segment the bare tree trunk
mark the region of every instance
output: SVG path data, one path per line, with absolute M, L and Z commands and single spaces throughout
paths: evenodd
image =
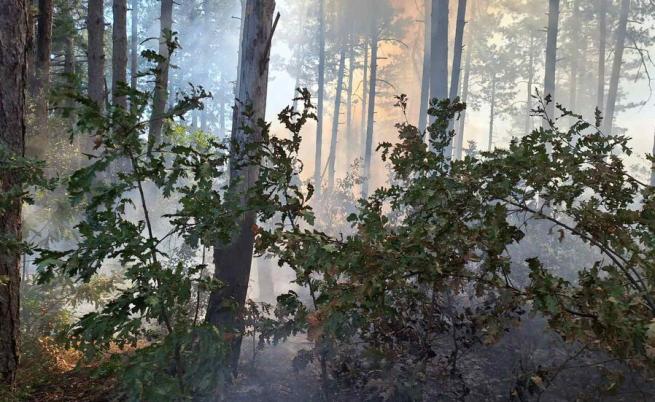
M 337 75 L 337 86 L 336 88 L 333 121 L 332 126 L 332 133 L 330 145 L 330 151 L 328 163 L 328 181 L 327 192 L 328 194 L 332 193 L 334 186 L 335 175 L 336 155 L 337 141 L 341 107 L 341 98 L 345 68 L 345 46 L 341 46 L 339 60 L 339 65 Z
M 572 12 L 572 38 L 577 38 L 571 41 L 572 50 L 571 55 L 571 65 L 569 81 L 570 90 L 569 109 L 575 112 L 577 107 L 577 88 L 578 68 L 578 64 L 580 52 L 579 42 L 578 38 L 580 37 L 580 7 L 579 0 L 574 0 L 572 4 L 573 9 Z
M 431 69 L 430 98 L 443 100 L 449 96 L 448 85 L 448 48 L 449 44 L 448 40 L 449 30 L 449 0 L 432 0 L 431 30 Z M 452 150 L 450 144 L 443 150 L 444 156 L 450 158 Z
M 453 60 L 452 66 L 450 88 L 449 97 L 452 102 L 457 98 L 460 85 L 461 66 L 463 47 L 463 38 L 466 14 L 467 0 L 459 0 L 458 5 L 455 36 Z M 449 132 L 454 129 L 455 119 L 452 119 L 449 123 Z
M 167 44 L 167 38 L 172 34 L 172 22 L 173 0 L 161 0 L 160 25 L 160 33 L 159 54 L 165 58 L 158 64 L 157 69 L 159 73 L 155 82 L 155 88 L 149 133 L 149 141 L 154 144 L 160 144 L 162 140 L 162 131 L 168 98 L 168 88 L 170 61 L 170 56 Z
M 535 57 L 534 54 L 535 50 L 534 47 L 535 37 L 534 33 L 531 33 L 530 40 L 529 54 L 528 67 L 528 71 L 527 94 L 525 116 L 525 134 L 531 132 L 533 127 L 533 120 L 531 115 L 532 107 L 532 99 L 533 95 L 532 90 L 534 79 L 534 61 Z
M 489 124 L 488 145 L 487 150 L 492 152 L 493 140 L 494 120 L 495 116 L 496 86 L 497 79 L 495 74 L 492 79 L 492 87 L 491 92 L 490 109 Z
M 128 55 L 127 42 L 127 0 L 113 0 L 113 9 L 112 54 L 112 99 L 114 105 L 123 107 L 125 110 L 127 107 L 127 98 L 124 96 L 117 96 L 118 86 L 119 83 L 127 84 L 127 59 Z
M 130 13 L 131 19 L 131 36 L 130 40 L 131 44 L 130 59 L 131 85 L 135 90 L 137 87 L 138 65 L 138 0 L 131 0 L 131 9 Z
M 560 0 L 549 0 L 548 26 L 547 31 L 546 57 L 544 83 L 544 90 L 543 94 L 544 98 L 550 97 L 551 101 L 546 106 L 546 113 L 549 119 L 553 120 L 555 112 L 555 82 L 557 55 L 557 41 L 559 22 L 559 10 Z M 543 124 L 545 128 L 549 127 L 549 123 L 545 120 Z
M 29 46 L 28 5 L 25 0 L 11 0 L 3 2 L 0 19 L 0 72 L 0 145 L 10 155 L 25 156 L 25 92 L 27 84 L 27 65 Z M 5 384 L 13 388 L 19 357 L 19 302 L 21 254 L 19 250 L 7 247 L 0 247 L 0 291 L 0 384 Z M 22 200 L 16 196 L 0 213 L 0 236 L 20 241 L 22 236 L 21 223 L 21 212 Z M 5 194 L 21 185 L 19 175 L 10 169 L 0 168 L 0 191 Z
M 348 148 L 348 163 L 351 163 L 354 152 L 354 145 L 352 129 L 352 108 L 353 86 L 355 66 L 355 57 L 353 39 L 352 34 L 351 36 L 349 46 L 349 51 L 348 84 L 346 105 L 347 109 L 346 124 L 346 136 L 348 143 L 347 150 Z
M 274 29 L 273 16 L 275 5 L 275 0 L 247 0 L 240 53 L 241 61 L 238 81 L 239 92 L 236 97 L 243 103 L 235 102 L 231 140 L 233 144 L 240 144 L 240 149 L 244 149 L 245 144 L 262 139 L 256 120 L 264 119 L 266 107 L 270 45 Z M 249 210 L 239 218 L 238 229 L 229 244 L 218 242 L 214 245 L 215 277 L 226 286 L 211 293 L 209 302 L 206 319 L 210 323 L 234 334 L 231 357 L 231 366 L 235 373 L 238 367 L 243 326 L 242 313 L 246 298 L 251 268 L 254 240 L 253 228 L 256 218 L 255 211 Z M 246 194 L 255 184 L 259 175 L 259 166 L 249 164 L 239 169 L 235 159 L 248 156 L 238 155 L 233 150 L 230 176 L 231 186 L 230 190 L 241 196 L 241 207 L 248 209 Z M 243 114 L 245 106 L 253 108 L 252 120 Z M 253 131 L 249 133 L 246 127 L 250 127 Z
M 374 130 L 375 107 L 377 76 L 377 64 L 378 42 L 379 41 L 377 27 L 373 27 L 373 30 L 371 38 L 371 61 L 370 84 L 369 92 L 367 125 L 366 136 L 363 159 L 364 159 L 362 188 L 361 195 L 362 198 L 368 198 L 370 174 L 372 155 L 372 149 Z
M 607 99 L 604 116 L 603 127 L 603 133 L 610 136 L 612 132 L 615 111 L 618 94 L 619 83 L 627 30 L 627 24 L 630 8 L 630 0 L 622 0 L 618 26 L 616 32 L 616 42 L 614 52 L 614 57 L 608 90 Z
M 105 61 L 104 46 L 104 4 L 103 0 L 89 0 L 88 5 L 88 16 L 87 20 L 88 40 L 88 95 L 91 100 L 95 102 L 102 108 L 104 107 L 105 99 L 104 65 Z
M 315 159 L 314 180 L 315 192 L 317 196 L 320 195 L 321 189 L 322 149 L 324 94 L 325 66 L 325 0 L 319 0 L 319 57 L 318 74 L 317 127 L 316 142 Z
M 473 33 L 469 27 L 469 40 L 467 51 L 462 89 L 462 102 L 466 103 L 468 99 L 472 54 Z M 463 144 L 467 111 L 465 109 L 461 114 L 459 120 L 459 126 L 458 133 L 455 139 L 455 147 L 454 156 L 456 160 L 461 160 L 463 155 Z
M 432 0 L 424 0 L 424 45 L 423 66 L 420 97 L 420 105 L 418 125 L 418 129 L 422 132 L 426 129 L 427 121 L 427 112 L 429 105 L 430 73 L 430 61 L 431 39 L 430 31 L 431 19 L 431 4 Z
M 599 26 L 599 41 L 598 70 L 597 93 L 596 107 L 600 110 L 604 110 L 605 73 L 607 30 L 607 18 L 608 0 L 600 0 L 600 6 L 598 18 Z
M 366 118 L 368 111 L 367 105 L 368 97 L 368 81 L 369 59 L 368 40 L 364 40 L 364 53 L 363 76 L 362 105 L 360 123 L 361 137 L 359 150 L 359 154 L 363 157 L 363 153 L 365 148 L 366 138 L 367 123 Z
M 38 23 L 37 36 L 36 67 L 35 65 L 36 79 L 35 97 L 36 105 L 35 112 L 36 115 L 37 129 L 41 131 L 45 129 L 47 125 L 48 113 L 48 96 L 50 84 L 50 61 L 52 41 L 53 7 L 53 0 L 39 0 L 37 25 Z M 39 134 L 47 135 L 47 131 Z

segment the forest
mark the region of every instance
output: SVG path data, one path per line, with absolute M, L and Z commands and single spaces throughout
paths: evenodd
M 655 1 L 639 0 L 0 0 L 0 401 L 148 401 L 393 401 L 655 401 L 655 102 L 653 98 Z

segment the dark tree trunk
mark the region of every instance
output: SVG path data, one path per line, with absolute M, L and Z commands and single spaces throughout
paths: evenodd
M 366 139 L 367 122 L 366 118 L 368 111 L 367 107 L 368 95 L 369 62 L 369 56 L 368 41 L 364 40 L 364 61 L 362 75 L 363 73 L 362 99 L 362 103 L 360 123 L 361 137 L 359 149 L 359 154 L 362 158 L 365 147 Z
M 429 106 L 430 72 L 430 61 L 431 39 L 430 31 L 431 19 L 431 0 L 424 0 L 424 43 L 423 66 L 420 97 L 420 105 L 418 125 L 419 130 L 422 132 L 426 129 L 427 123 L 427 111 Z
M 25 0 L 9 0 L 3 2 L 0 18 L 0 89 L 0 144 L 9 155 L 24 156 L 25 152 L 25 93 L 27 82 L 28 40 L 30 29 L 28 25 L 28 5 Z M 3 279 L 0 283 L 0 383 L 13 387 L 19 358 L 19 314 L 20 266 L 21 254 L 19 250 L 0 246 L 0 275 Z M 21 226 L 21 212 L 22 200 L 18 197 L 10 201 L 0 213 L 0 236 L 20 241 L 22 233 Z M 21 184 L 16 172 L 0 167 L 0 190 L 5 194 Z
M 560 0 L 549 0 L 548 24 L 547 33 L 546 55 L 543 98 L 550 96 L 551 100 L 546 107 L 546 112 L 549 120 L 554 120 L 555 108 L 555 86 L 557 54 L 557 41 L 559 22 L 559 10 Z M 544 127 L 549 127 L 549 122 L 544 120 Z
M 619 83 L 627 30 L 627 25 L 630 8 L 630 0 L 622 0 L 619 21 L 616 31 L 616 42 L 614 52 L 614 57 L 610 79 L 604 116 L 603 127 L 603 132 L 607 135 L 611 135 L 613 127 L 614 117 L 618 94 Z
M 320 195 L 321 189 L 322 150 L 324 94 L 325 64 L 325 0 L 319 0 L 319 55 L 318 76 L 317 125 L 314 177 L 314 185 L 317 196 Z
M 466 14 L 467 0 L 459 0 L 458 5 L 456 25 L 454 47 L 453 61 L 452 66 L 450 87 L 449 96 L 450 100 L 453 101 L 457 98 L 460 85 L 461 66 L 463 47 L 463 39 Z M 449 131 L 454 130 L 455 119 L 452 119 L 449 124 Z
M 127 0 L 113 0 L 113 20 L 112 43 L 113 48 L 112 55 L 112 99 L 114 105 L 127 109 L 127 98 L 124 96 L 118 96 L 117 94 L 119 83 L 127 84 L 127 59 L 128 55 L 127 42 Z
M 35 110 L 37 126 L 39 130 L 45 129 L 47 125 L 48 111 L 48 96 L 50 84 L 50 60 L 52 41 L 53 7 L 53 0 L 39 0 L 38 5 L 38 17 L 37 21 L 38 27 L 37 31 L 36 56 L 36 67 L 35 65 L 36 81 L 35 95 L 36 106 Z M 40 134 L 47 134 L 47 131 Z
M 159 73 L 155 81 L 155 89 L 153 103 L 153 107 L 149 132 L 149 141 L 154 144 L 160 144 L 162 140 L 162 130 L 166 111 L 166 107 L 169 95 L 168 88 L 170 61 L 170 56 L 167 45 L 167 38 L 172 32 L 172 24 L 173 0 L 161 0 L 160 25 L 160 36 L 159 53 L 165 59 L 158 63 L 157 69 Z
M 131 19 L 131 34 L 130 43 L 131 47 L 130 56 L 130 62 L 131 84 L 132 88 L 137 89 L 138 63 L 138 0 L 131 0 L 131 9 L 130 13 Z
M 597 97 L 596 106 L 600 111 L 604 110 L 605 73 L 607 33 L 607 12 L 609 0 L 600 0 L 600 5 L 598 18 L 599 26 L 598 66 L 597 89 Z
M 577 89 L 578 67 L 580 48 L 579 46 L 580 40 L 576 39 L 580 37 L 580 7 L 579 0 L 574 0 L 572 4 L 573 9 L 572 12 L 572 36 L 571 45 L 572 47 L 569 83 L 570 89 L 569 109 L 575 112 L 577 107 Z
M 431 69 L 430 98 L 442 100 L 448 98 L 448 48 L 449 44 L 448 40 L 449 28 L 449 0 L 432 0 L 431 31 Z M 450 157 L 452 150 L 450 144 L 442 151 L 446 157 Z
M 88 40 L 88 95 L 90 99 L 98 104 L 101 108 L 104 107 L 105 99 L 104 64 L 105 63 L 104 44 L 104 5 L 103 0 L 89 0 L 88 5 L 88 16 L 87 20 Z
M 339 65 L 337 75 L 337 84 L 335 96 L 334 112 L 332 126 L 332 133 L 330 145 L 330 151 L 328 163 L 328 178 L 327 193 L 330 194 L 333 190 L 334 186 L 336 158 L 338 130 L 340 121 L 341 101 L 341 97 L 343 86 L 343 82 L 345 70 L 345 58 L 346 54 L 344 45 L 340 48 Z
M 241 60 L 238 82 L 239 92 L 236 97 L 243 103 L 235 103 L 231 139 L 233 144 L 244 144 L 261 140 L 261 133 L 256 124 L 257 120 L 265 117 L 270 49 L 270 41 L 274 29 L 273 24 L 274 0 L 247 0 L 240 54 Z M 229 244 L 216 243 L 214 247 L 215 278 L 226 286 L 211 293 L 206 318 L 209 323 L 235 334 L 232 346 L 231 365 L 236 374 L 240 352 L 241 338 L 240 334 L 243 329 L 242 312 L 245 303 L 251 268 L 254 240 L 253 226 L 256 219 L 255 211 L 247 211 L 239 218 L 238 229 Z M 248 165 L 240 169 L 236 167 L 236 160 L 233 160 L 230 178 L 232 185 L 230 191 L 236 192 L 241 198 L 242 208 L 247 209 L 246 192 L 256 184 L 259 173 L 258 166 Z M 252 120 L 244 115 L 244 105 L 252 107 Z M 248 133 L 244 127 L 251 127 L 254 132 Z M 231 158 L 241 157 L 232 152 Z
M 377 78 L 377 67 L 378 40 L 379 42 L 377 27 L 373 27 L 373 31 L 371 39 L 371 60 L 370 85 L 368 98 L 368 110 L 366 136 L 363 159 L 364 157 L 363 176 L 362 189 L 361 193 L 362 198 L 367 198 L 368 196 L 372 155 L 372 148 L 374 131 L 376 90 Z

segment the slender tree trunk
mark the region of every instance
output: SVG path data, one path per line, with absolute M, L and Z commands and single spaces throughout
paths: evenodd
M 449 0 L 432 0 L 431 30 L 431 71 L 430 94 L 430 98 L 442 100 L 448 98 L 448 50 L 449 44 L 448 40 L 449 28 Z M 452 150 L 450 144 L 442 150 L 444 156 L 450 158 Z
M 131 19 L 131 32 L 130 45 L 131 49 L 130 54 L 130 62 L 131 84 L 132 88 L 137 89 L 138 65 L 138 0 L 131 0 L 131 9 L 130 13 Z
M 127 0 L 113 0 L 113 9 L 112 54 L 112 98 L 114 106 L 120 106 L 127 109 L 127 97 L 117 95 L 119 83 L 127 84 L 127 68 L 128 58 L 127 39 Z
M 366 139 L 367 123 L 366 118 L 368 111 L 367 105 L 368 101 L 368 94 L 369 62 L 369 51 L 368 40 L 364 40 L 364 61 L 362 74 L 363 74 L 362 106 L 361 113 L 360 123 L 361 137 L 359 153 L 363 158 L 363 154 L 365 147 Z
M 599 26 L 599 41 L 598 70 L 597 93 L 596 107 L 600 110 L 604 110 L 605 75 L 606 50 L 607 36 L 607 12 L 609 0 L 600 0 L 600 6 L 598 18 Z
M 38 130 L 43 130 L 47 127 L 48 111 L 48 96 L 50 84 L 50 61 L 52 41 L 53 7 L 53 0 L 39 0 L 38 5 L 39 12 L 37 21 L 38 25 L 37 34 L 36 69 L 36 87 L 35 92 L 36 110 L 36 119 Z M 47 134 L 46 131 L 40 134 Z
M 548 26 L 547 31 L 546 57 L 544 83 L 544 90 L 543 94 L 544 98 L 550 97 L 551 101 L 546 106 L 546 112 L 549 120 L 554 120 L 555 110 L 555 85 L 556 73 L 557 51 L 557 41 L 559 22 L 559 10 L 560 0 L 549 0 Z M 543 121 L 544 128 L 549 128 L 549 121 Z
M 102 108 L 104 107 L 105 99 L 104 65 L 105 61 L 104 46 L 104 0 L 89 0 L 88 5 L 88 16 L 87 20 L 88 38 L 88 95 L 91 100 L 95 102 Z
M 324 98 L 325 63 L 325 0 L 319 0 L 319 56 L 318 75 L 317 126 L 316 143 L 315 158 L 314 181 L 315 191 L 318 197 L 321 191 L 322 147 L 323 128 Z
M 459 88 L 461 71 L 461 66 L 463 47 L 463 38 L 466 14 L 467 0 L 459 0 L 458 5 L 455 36 L 454 49 L 449 96 L 452 102 L 457 97 Z
M 0 97 L 0 146 L 10 155 L 25 156 L 25 92 L 27 84 L 27 64 L 29 47 L 28 5 L 25 0 L 11 0 L 3 2 L 0 18 Z M 19 302 L 21 254 L 17 248 L 0 247 L 0 286 L 0 384 L 5 384 L 13 388 L 19 357 Z M 22 234 L 21 210 L 22 202 L 21 197 L 17 197 L 6 204 L 0 214 L 0 236 L 20 241 Z M 19 175 L 14 171 L 2 167 L 0 161 L 0 191 L 5 194 L 21 185 Z
M 346 105 L 347 109 L 346 124 L 346 136 L 348 143 L 347 150 L 348 148 L 348 163 L 351 164 L 354 151 L 354 145 L 352 129 L 352 107 L 353 85 L 355 66 L 355 57 L 353 39 L 351 35 L 349 46 L 349 51 L 348 84 Z
M 339 60 L 339 64 L 337 76 L 337 85 L 335 97 L 334 111 L 332 127 L 332 135 L 330 145 L 330 151 L 328 163 L 328 181 L 327 192 L 328 194 L 332 193 L 334 186 L 335 175 L 336 155 L 337 141 L 341 107 L 341 99 L 345 69 L 345 58 L 346 54 L 345 50 L 345 46 L 341 46 Z
M 247 211 L 239 218 L 237 230 L 229 244 L 216 243 L 214 247 L 215 277 L 226 286 L 211 293 L 206 318 L 209 323 L 235 334 L 232 345 L 231 366 L 236 374 L 242 338 L 240 334 L 243 330 L 242 311 L 245 303 L 250 274 L 254 241 L 253 226 L 256 220 L 256 211 L 248 210 L 246 194 L 255 184 L 259 175 L 259 168 L 253 163 L 239 169 L 235 158 L 247 158 L 247 156 L 237 155 L 233 149 L 230 176 L 231 186 L 230 190 L 241 196 L 241 206 Z M 243 103 L 235 103 L 231 138 L 233 144 L 241 144 L 240 150 L 246 144 L 261 140 L 261 133 L 257 127 L 256 121 L 265 117 L 271 39 L 274 31 L 273 16 L 275 5 L 275 0 L 247 0 L 240 54 L 241 60 L 238 82 L 239 92 L 236 97 Z M 244 105 L 252 108 L 252 120 L 244 115 Z M 245 127 L 251 127 L 253 131 L 249 134 Z
M 168 97 L 168 89 L 170 61 L 170 56 L 167 44 L 167 38 L 172 32 L 172 22 L 173 0 L 161 0 L 160 25 L 160 36 L 159 53 L 165 59 L 158 63 L 157 69 L 159 73 L 155 81 L 155 88 L 149 133 L 149 141 L 154 144 L 160 144 L 162 140 L 162 132 Z
M 489 152 L 492 150 L 493 142 L 493 136 L 494 124 L 495 112 L 496 90 L 496 84 L 497 80 L 495 74 L 492 79 L 491 97 L 490 104 L 489 128 L 488 141 L 488 145 L 487 149 Z
M 472 55 L 473 41 L 473 33 L 469 25 L 469 43 L 467 49 L 466 59 L 464 71 L 464 76 L 462 86 L 462 102 L 466 103 L 468 100 Z M 461 160 L 463 156 L 463 147 L 467 110 L 464 110 L 460 116 L 458 133 L 455 140 L 455 157 L 457 160 Z
M 372 148 L 374 131 L 375 111 L 376 90 L 377 78 L 377 70 L 378 36 L 377 27 L 373 27 L 373 30 L 371 38 L 371 64 L 370 81 L 367 124 L 366 137 L 363 159 L 364 159 L 362 190 L 361 198 L 368 198 L 369 182 L 371 177 L 370 173 L 372 156 Z
M 616 42 L 614 52 L 614 56 L 607 97 L 607 101 L 604 115 L 603 132 L 607 135 L 611 135 L 613 127 L 614 117 L 618 94 L 619 83 L 627 30 L 627 24 L 630 8 L 630 0 L 622 0 L 618 26 L 616 32 Z
M 577 88 L 578 66 L 580 51 L 580 40 L 576 39 L 580 37 L 580 7 L 579 0 L 574 0 L 572 6 L 573 7 L 572 14 L 572 38 L 577 38 L 571 41 L 572 50 L 571 53 L 571 59 L 569 83 L 570 89 L 569 109 L 576 112 L 577 104 Z
M 430 64 L 431 36 L 430 32 L 431 18 L 431 4 L 432 0 L 424 0 L 424 43 L 423 66 L 420 97 L 420 105 L 418 127 L 422 133 L 426 128 L 427 122 L 427 111 L 429 106 L 430 72 Z
M 534 68 L 535 38 L 534 33 L 531 33 L 530 40 L 529 54 L 528 67 L 528 71 L 527 94 L 525 116 L 525 134 L 531 132 L 533 128 L 533 120 L 531 115 L 532 107 L 532 99 L 533 95 L 532 90 L 534 79 Z

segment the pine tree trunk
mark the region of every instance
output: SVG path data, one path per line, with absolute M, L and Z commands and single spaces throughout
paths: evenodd
M 488 141 L 488 145 L 487 149 L 490 153 L 491 149 L 492 151 L 493 141 L 494 122 L 495 116 L 495 112 L 496 90 L 496 84 L 497 80 L 495 74 L 492 80 L 491 96 L 490 105 L 489 126 Z
M 355 66 L 355 57 L 353 39 L 351 36 L 349 47 L 349 51 L 348 84 L 346 105 L 347 109 L 346 124 L 346 136 L 348 143 L 347 147 L 348 159 L 349 165 L 352 161 L 352 158 L 354 154 L 354 145 L 352 129 L 352 107 L 353 85 Z
M 323 128 L 324 98 L 325 62 L 325 0 L 319 0 L 319 56 L 318 75 L 317 126 L 315 160 L 314 179 L 315 192 L 318 197 L 321 191 L 322 147 Z
M 362 100 L 362 104 L 360 122 L 361 137 L 360 142 L 359 150 L 359 154 L 362 158 L 365 147 L 366 139 L 367 122 L 366 118 L 368 111 L 367 104 L 368 98 L 369 58 L 369 50 L 368 41 L 364 40 L 364 61 L 362 75 L 363 73 Z
M 340 119 L 341 103 L 341 99 L 345 69 L 345 46 L 341 46 L 339 58 L 339 65 L 337 75 L 337 84 L 335 96 L 334 112 L 332 126 L 332 133 L 330 145 L 330 152 L 328 162 L 328 179 L 327 192 L 328 194 L 332 193 L 334 187 L 337 143 L 338 131 Z
M 88 5 L 88 16 L 87 20 L 88 40 L 88 95 L 91 100 L 95 102 L 102 108 L 104 108 L 105 98 L 104 64 L 105 64 L 104 43 L 104 0 L 89 0 Z
M 168 98 L 168 89 L 170 58 L 166 39 L 172 32 L 172 22 L 173 0 L 161 0 L 160 25 L 160 33 L 159 54 L 165 58 L 165 59 L 158 63 L 157 69 L 159 73 L 155 81 L 155 88 L 149 133 L 149 141 L 154 145 L 162 143 L 162 132 Z
M 448 40 L 449 28 L 449 0 L 433 0 L 432 4 L 431 27 L 431 69 L 430 98 L 442 100 L 448 98 L 448 50 L 449 44 Z M 452 150 L 450 144 L 442 150 L 444 156 L 450 158 Z M 431 122 L 433 121 L 434 117 L 432 117 Z
M 431 0 L 424 0 L 424 45 L 423 66 L 420 97 L 420 105 L 418 125 L 418 129 L 422 132 L 426 129 L 427 123 L 427 112 L 429 105 L 430 73 L 430 63 L 431 37 L 430 33 L 431 17 Z
M 600 0 L 600 6 L 598 18 L 599 26 L 599 40 L 598 67 L 597 90 L 597 97 L 596 106 L 600 111 L 604 110 L 605 75 L 606 50 L 607 36 L 607 12 L 609 0 Z
M 370 85 L 368 98 L 368 110 L 367 123 L 366 138 L 363 157 L 364 161 L 363 172 L 363 177 L 361 197 L 366 199 L 368 196 L 372 155 L 372 148 L 374 131 L 375 105 L 376 94 L 377 74 L 377 67 L 378 39 L 377 27 L 373 27 L 373 31 L 371 39 L 371 60 Z
M 472 55 L 472 43 L 473 35 L 471 31 L 469 31 L 469 40 L 464 71 L 464 76 L 462 86 L 462 102 L 466 103 L 468 100 Z M 458 133 L 455 139 L 455 152 L 454 156 L 456 160 L 461 160 L 463 156 L 463 144 L 467 112 L 465 109 L 461 114 L 459 120 L 459 126 Z
M 138 64 L 138 0 L 131 0 L 131 9 L 130 13 L 131 19 L 131 36 L 130 40 L 131 44 L 130 59 L 131 87 L 135 89 L 137 88 Z
M 455 35 L 453 61 L 452 66 L 450 88 L 449 97 L 452 102 L 457 98 L 460 85 L 461 66 L 463 47 L 463 39 L 466 14 L 467 0 L 459 0 L 457 14 Z M 452 119 L 449 123 L 449 132 L 454 129 L 455 119 Z
M 239 92 L 236 97 L 243 103 L 235 103 L 231 137 L 232 143 L 241 144 L 241 149 L 245 149 L 244 144 L 261 140 L 261 133 L 256 125 L 256 120 L 265 118 L 270 50 L 270 41 L 274 30 L 273 21 L 275 0 L 247 0 L 240 53 L 241 61 L 238 81 Z M 236 335 L 232 344 L 231 366 L 236 374 L 242 338 L 240 334 L 243 329 L 241 314 L 245 303 L 250 275 L 254 242 L 253 226 L 256 220 L 255 211 L 247 211 L 239 218 L 238 229 L 229 244 L 216 243 L 214 247 L 215 277 L 226 286 L 213 292 L 210 296 L 206 319 L 210 323 Z M 259 173 L 259 166 L 249 165 L 239 169 L 234 159 L 229 177 L 232 184 L 230 189 L 240 196 L 242 207 L 247 210 L 246 192 L 256 184 Z M 244 115 L 244 106 L 252 107 L 252 120 Z M 250 133 L 242 128 L 250 126 L 254 131 Z M 236 158 L 242 157 L 232 152 L 231 157 Z
M 531 33 L 530 40 L 529 54 L 528 67 L 528 71 L 527 94 L 525 116 L 525 126 L 524 130 L 525 134 L 531 132 L 533 127 L 533 120 L 531 115 L 532 111 L 532 99 L 533 95 L 532 90 L 534 79 L 534 60 L 535 58 L 534 53 L 535 51 L 534 46 L 535 38 L 534 33 Z
M 36 106 L 35 110 L 37 127 L 38 130 L 46 129 L 48 116 L 48 96 L 50 85 L 50 59 L 52 43 L 53 5 L 53 0 L 39 0 L 38 7 L 39 12 L 37 21 L 38 27 L 37 31 L 36 72 L 36 82 L 35 95 Z M 47 135 L 47 132 L 42 132 L 43 135 Z
M 622 0 L 619 21 L 616 31 L 616 42 L 614 52 L 614 57 L 610 79 L 604 116 L 603 127 L 603 133 L 610 136 L 612 132 L 615 111 L 618 94 L 619 83 L 627 30 L 627 24 L 630 8 L 630 0 Z
M 556 73 L 557 51 L 557 40 L 559 24 L 559 10 L 560 0 L 549 0 L 548 24 L 547 33 L 546 55 L 544 85 L 544 89 L 543 94 L 544 98 L 550 97 L 551 101 L 546 106 L 546 113 L 549 120 L 554 120 L 555 110 L 555 85 Z M 549 128 L 549 122 L 545 120 L 542 125 L 546 128 Z
M 127 65 L 128 61 L 127 36 L 127 0 L 113 0 L 113 19 L 112 42 L 112 100 L 114 105 L 121 106 L 125 109 L 127 108 L 127 98 L 124 96 L 117 96 L 118 86 L 119 83 L 127 84 Z
M 28 23 L 28 5 L 25 0 L 4 1 L 0 15 L 0 71 L 0 146 L 5 147 L 10 154 L 21 156 L 25 155 L 25 92 L 27 83 L 28 38 L 30 30 Z M 21 256 L 20 251 L 6 247 L 0 247 L 0 310 L 0 383 L 13 387 L 19 358 L 19 316 L 20 266 Z M 21 223 L 21 210 L 22 202 L 19 197 L 10 201 L 0 213 L 0 236 L 20 241 L 22 236 Z M 20 184 L 18 175 L 10 170 L 0 167 L 0 191 L 5 194 Z

